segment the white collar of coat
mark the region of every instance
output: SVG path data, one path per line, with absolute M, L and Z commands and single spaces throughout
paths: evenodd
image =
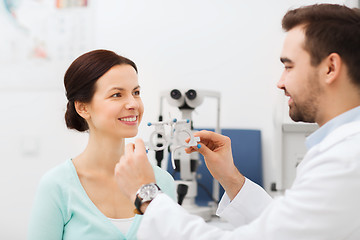
M 317 149 L 320 151 L 324 151 L 336 144 L 340 142 L 353 135 L 356 135 L 360 133 L 360 121 L 355 121 L 348 123 L 341 126 L 336 129 L 332 132 L 321 142 L 319 144 Z

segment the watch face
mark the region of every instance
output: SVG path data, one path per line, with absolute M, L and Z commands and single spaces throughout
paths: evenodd
M 155 185 L 151 184 L 148 184 L 143 186 L 139 193 L 139 196 L 144 200 L 142 201 L 152 200 L 156 195 L 158 191 L 158 189 Z

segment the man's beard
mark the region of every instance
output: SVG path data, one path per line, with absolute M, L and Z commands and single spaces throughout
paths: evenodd
M 318 75 L 316 71 L 309 73 L 308 78 L 307 87 L 307 91 L 302 94 L 303 98 L 305 95 L 305 99 L 301 102 L 297 102 L 293 98 L 293 104 L 289 108 L 289 115 L 292 120 L 296 122 L 305 122 L 312 123 L 316 122 L 316 117 L 318 113 L 318 106 L 319 98 L 321 95 L 322 90 L 318 82 Z
M 314 104 L 314 102 L 310 101 L 309 102 L 305 102 L 300 105 L 302 106 L 297 106 L 294 102 L 294 105 L 290 107 L 289 111 L 289 115 L 292 120 L 296 122 L 303 122 L 314 123 L 315 121 L 316 112 L 317 112 L 311 104 Z

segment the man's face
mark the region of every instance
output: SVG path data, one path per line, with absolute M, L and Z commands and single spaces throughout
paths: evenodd
M 290 97 L 288 102 L 289 108 L 289 114 L 292 120 L 296 121 L 311 122 L 316 122 L 318 111 L 319 113 L 319 101 L 322 91 L 319 81 L 319 70 L 315 67 L 311 66 L 309 53 L 304 50 L 304 43 L 305 37 L 303 27 L 296 27 L 289 31 L 285 39 L 280 59 L 284 65 L 285 68 L 279 81 L 277 87 L 284 90 L 286 96 Z

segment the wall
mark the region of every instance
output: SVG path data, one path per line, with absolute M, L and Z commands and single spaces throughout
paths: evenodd
M 145 106 L 145 113 L 139 136 L 147 139 L 151 130 L 145 126 L 147 122 L 156 120 L 159 110 L 159 95 L 161 91 L 174 88 L 216 90 L 221 92 L 221 126 L 225 128 L 243 128 L 258 129 L 262 130 L 264 177 L 265 188 L 269 190 L 271 182 L 278 181 L 278 174 L 280 153 L 279 134 L 280 126 L 287 111 L 282 92 L 276 89 L 276 84 L 283 68 L 279 60 L 279 56 L 284 35 L 281 29 L 281 18 L 289 8 L 324 1 L 296 0 L 265 1 L 245 1 L 229 0 L 225 1 L 207 0 L 162 1 L 158 0 L 120 1 L 116 0 L 98 1 L 92 0 L 87 13 L 81 10 L 70 10 L 45 17 L 52 19 L 51 26 L 45 25 L 47 35 L 43 38 L 45 42 L 50 39 L 55 41 L 58 52 L 49 53 L 56 57 L 41 59 L 29 59 L 24 50 L 31 38 L 25 33 L 15 32 L 2 6 L 0 4 L 0 39 L 19 35 L 9 46 L 1 44 L 0 50 L 5 54 L 0 57 L 0 112 L 0 152 L 1 156 L 0 181 L 1 186 L 0 201 L 1 222 L 0 239 L 25 239 L 28 220 L 34 195 L 39 179 L 47 170 L 64 161 L 79 154 L 86 144 L 87 136 L 67 130 L 64 125 L 63 117 L 66 101 L 62 84 L 62 78 L 66 68 L 76 56 L 88 50 L 100 48 L 111 49 L 135 61 L 139 69 L 139 81 L 142 88 L 142 96 Z M 215 127 L 215 109 L 213 101 L 205 100 L 204 104 L 196 110 L 194 117 L 195 127 Z M 66 31 L 68 39 L 57 41 L 62 35 Z M 48 7 L 41 13 L 53 12 L 53 7 Z M 327 1 L 335 3 L 343 3 L 343 1 Z M 171 110 L 172 117 L 177 111 Z

